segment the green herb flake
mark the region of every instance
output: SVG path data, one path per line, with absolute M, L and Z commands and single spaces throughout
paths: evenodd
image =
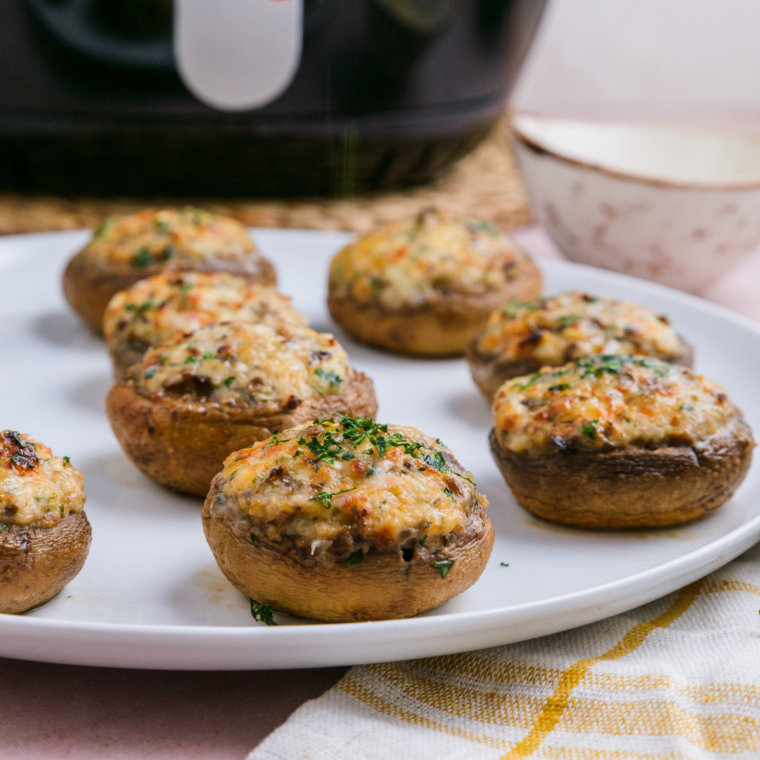
M 70 457 L 66 456 L 62 457 L 64 464 L 64 466 L 69 466 L 70 464 Z
M 234 376 L 230 376 L 226 378 L 223 381 L 224 386 L 229 389 L 235 378 Z
M 144 268 L 152 263 L 152 257 L 148 249 L 142 246 L 138 251 L 134 258 L 134 263 L 136 267 L 140 268 Z
M 202 355 L 202 360 L 206 361 L 207 360 L 213 360 L 218 358 L 219 357 L 215 354 L 208 352 L 207 352 Z
M 687 411 L 691 411 L 695 408 L 692 404 L 688 403 L 685 403 L 680 406 L 680 410 Z
M 557 318 L 557 321 L 561 327 L 565 328 L 577 323 L 577 322 L 581 321 L 581 317 L 577 315 L 562 315 Z
M 570 384 L 565 383 L 555 385 L 551 386 L 547 389 L 551 392 L 556 392 L 566 390 L 570 388 Z
M 419 542 L 420 547 L 424 547 L 427 539 L 429 535 L 425 535 Z
M 157 374 L 158 370 L 156 367 L 152 367 L 145 371 L 144 376 L 147 380 L 153 377 Z
M 270 605 L 259 603 L 252 599 L 251 600 L 251 615 L 255 621 L 263 623 L 268 626 L 277 626 L 277 624 L 274 620 L 273 615 L 273 609 Z
M 500 565 L 502 567 L 509 567 L 509 564 L 507 563 L 501 562 Z
M 361 565 L 364 559 L 364 555 L 363 551 L 359 550 L 351 554 L 346 561 L 346 563 L 349 567 L 353 568 L 357 567 Z
M 597 437 L 597 431 L 596 426 L 599 422 L 599 420 L 593 420 L 579 427 L 579 432 L 584 435 L 590 439 L 595 440 Z
M 371 289 L 376 291 L 381 289 L 385 286 L 385 282 L 380 278 L 376 276 L 371 276 L 369 283 Z
M 326 492 L 322 492 L 309 499 L 309 501 L 320 503 L 327 509 L 332 508 L 332 499 L 337 496 L 356 490 L 358 486 L 332 493 Z
M 445 578 L 457 560 L 454 557 L 449 559 L 434 561 L 433 566 L 438 569 L 441 578 Z
M 252 546 L 253 545 L 255 545 L 256 541 L 256 537 L 255 535 L 251 530 L 250 534 L 250 538 Z
M 279 439 L 278 434 L 282 431 L 277 430 L 273 434 L 271 438 L 267 444 L 268 447 L 287 442 L 291 441 L 293 439 Z
M 193 356 L 189 356 L 184 360 L 184 364 L 190 364 L 197 363 L 197 359 Z
M 343 379 L 333 371 L 327 371 L 322 368 L 318 368 L 315 370 L 315 374 L 322 379 L 329 383 L 330 387 L 336 387 L 342 383 Z
M 449 448 L 446 445 L 440 438 L 435 438 L 436 442 L 441 446 L 445 448 Z
M 453 492 L 447 487 L 444 488 L 444 492 L 449 498 L 453 499 L 455 498 Z

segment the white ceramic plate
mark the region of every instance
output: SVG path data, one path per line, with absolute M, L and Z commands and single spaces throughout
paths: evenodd
M 733 501 L 707 519 L 676 530 L 593 533 L 559 527 L 535 519 L 515 504 L 488 452 L 489 406 L 474 387 L 464 360 L 410 360 L 359 347 L 337 331 L 355 366 L 375 378 L 381 421 L 412 425 L 447 442 L 487 495 L 497 536 L 492 558 L 480 581 L 463 595 L 427 615 L 408 620 L 336 625 L 316 624 L 276 615 L 279 625 L 270 629 L 251 620 L 248 601 L 228 584 L 216 566 L 200 527 L 200 501 L 175 495 L 146 480 L 123 456 L 103 412 L 103 401 L 111 380 L 105 347 L 66 308 L 59 285 L 64 261 L 88 239 L 85 232 L 10 237 L 0 240 L 0 427 L 27 431 L 70 459 L 84 473 L 94 542 L 83 572 L 50 604 L 23 616 L 0 616 L 0 656 L 75 664 L 170 669 L 247 669 L 320 666 L 387 661 L 465 651 L 527 639 L 595 621 L 652 600 L 715 570 L 747 548 L 760 537 L 760 477 L 755 466 Z M 572 287 L 627 298 L 668 313 L 679 331 L 697 346 L 698 369 L 724 384 L 756 430 L 760 430 L 760 327 L 698 299 L 626 277 L 562 262 L 543 262 L 548 293 Z M 324 305 L 328 258 L 347 238 L 342 234 L 289 231 L 256 231 L 261 248 L 278 266 L 281 287 L 320 330 L 333 330 Z

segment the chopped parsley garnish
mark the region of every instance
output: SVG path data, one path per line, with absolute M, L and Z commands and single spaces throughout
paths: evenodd
M 372 276 L 369 283 L 371 289 L 376 290 L 380 290 L 385 286 L 385 282 L 380 278 L 376 276 Z
M 282 431 L 276 430 L 267 444 L 267 446 L 271 446 L 291 441 L 293 439 L 278 439 L 278 435 Z
M 144 268 L 152 263 L 152 257 L 148 249 L 144 247 L 141 247 L 135 256 L 134 259 L 135 266 L 139 268 Z
M 158 370 L 156 367 L 152 367 L 150 368 L 144 372 L 144 377 L 147 379 L 151 378 L 157 374 Z
M 535 299 L 537 300 L 523 302 L 516 298 L 512 298 L 502 309 L 502 313 L 511 319 L 517 318 L 521 312 L 529 313 L 541 309 L 544 305 L 544 299 Z
M 689 403 L 685 403 L 681 405 L 680 409 L 686 411 L 690 411 L 694 409 L 693 405 Z
M 434 561 L 433 566 L 438 569 L 441 578 L 445 578 L 457 560 L 454 557 L 449 559 Z
M 165 260 L 170 260 L 176 257 L 177 254 L 176 249 L 173 245 L 168 245 L 164 250 L 163 254 Z
M 17 431 L 13 431 L 9 434 L 14 443 L 22 449 L 25 449 L 29 447 L 33 448 L 33 445 L 29 444 L 21 438 L 19 433 Z
M 435 450 L 433 453 L 423 453 L 421 457 L 423 462 L 432 468 L 440 472 L 446 472 L 447 470 L 445 459 L 441 453 Z
M 502 567 L 509 567 L 509 564 L 507 563 L 501 562 L 500 565 Z
M 560 384 L 554 385 L 549 387 L 548 389 L 550 392 L 555 391 L 561 391 L 566 390 L 570 388 L 570 385 L 566 383 L 562 383 Z
M 347 493 L 356 489 L 358 486 L 333 493 L 326 492 L 322 492 L 309 499 L 309 501 L 320 503 L 327 509 L 332 508 L 332 499 L 337 496 Z
M 10 461 L 14 464 L 18 466 L 24 465 L 26 469 L 30 470 L 34 469 L 34 463 L 24 458 L 24 455 L 16 454 L 10 457 Z
M 441 446 L 445 448 L 449 448 L 446 445 L 440 438 L 435 438 L 436 442 Z
M 273 615 L 273 609 L 270 605 L 259 603 L 252 599 L 251 600 L 251 615 L 255 621 L 263 623 L 268 626 L 277 626 L 277 624 L 274 620 Z
M 362 564 L 364 559 L 364 555 L 363 551 L 359 550 L 351 554 L 348 558 L 346 562 L 348 566 L 352 568 L 357 567 Z
M 66 456 L 65 456 L 63 457 L 62 457 L 65 466 L 69 466 L 70 464 L 70 457 Z
M 363 449 L 359 452 L 366 455 L 376 454 L 382 459 L 391 447 L 402 448 L 407 455 L 442 473 L 450 472 L 443 453 L 430 445 L 409 440 L 400 433 L 389 434 L 388 425 L 381 425 L 368 418 L 360 417 L 355 418 L 337 414 L 337 420 L 314 420 L 314 425 L 322 425 L 326 428 L 309 440 L 302 436 L 298 441 L 299 445 L 307 447 L 318 461 L 334 464 L 336 457 L 347 461 L 355 457 L 353 453 L 345 451 L 344 447 L 347 443 L 356 447 L 367 441 L 375 448 Z M 452 473 L 475 485 L 472 479 L 457 472 Z M 420 471 L 425 471 L 421 466 Z
M 575 315 L 562 315 L 557 318 L 557 322 L 563 327 L 568 327 L 582 320 L 581 316 Z
M 203 360 L 213 360 L 218 358 L 219 357 L 215 354 L 208 352 L 207 352 L 203 354 L 202 359 Z
M 580 432 L 587 437 L 593 440 L 597 439 L 597 431 L 596 426 L 599 422 L 599 420 L 593 420 L 579 427 L 579 432 Z
M 250 538 L 252 546 L 253 545 L 255 545 L 256 541 L 256 537 L 255 535 L 251 530 L 250 534 Z
M 449 498 L 454 499 L 454 495 L 452 491 L 447 487 L 445 487 L 444 490 L 444 492 Z
M 197 363 L 197 359 L 193 356 L 189 356 L 185 359 L 184 364 L 186 364 Z
M 477 220 L 469 223 L 470 229 L 476 231 L 482 231 L 494 237 L 498 236 L 500 232 L 497 226 L 492 222 L 485 220 Z
M 419 545 L 423 548 L 425 544 L 428 537 L 428 535 L 426 535 L 419 541 Z
M 322 368 L 318 368 L 315 370 L 315 374 L 327 382 L 333 387 L 337 387 L 341 383 L 343 382 L 343 379 L 333 371 L 327 371 Z
M 230 376 L 226 378 L 223 381 L 224 386 L 229 389 L 232 383 L 235 379 L 235 377 L 234 376 Z

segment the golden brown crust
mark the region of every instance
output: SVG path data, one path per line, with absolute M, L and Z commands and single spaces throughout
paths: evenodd
M 80 572 L 87 557 L 91 540 L 91 529 L 84 511 L 67 515 L 58 525 L 49 528 L 29 526 L 18 526 L 0 533 L 0 613 L 18 614 L 43 604 L 51 599 Z
M 466 354 L 473 380 L 485 397 L 491 400 L 504 382 L 513 378 L 531 374 L 540 370 L 545 364 L 529 357 L 523 358 L 517 361 L 505 361 L 491 355 L 486 355 L 479 351 L 477 345 L 477 337 L 468 344 Z M 683 352 L 680 357 L 669 362 L 677 366 L 692 368 L 694 361 L 694 347 L 688 342 L 681 338 L 681 344 Z
M 204 532 L 221 570 L 232 584 L 242 593 L 260 603 L 271 605 L 275 610 L 300 617 L 331 622 L 349 622 L 410 617 L 438 606 L 469 588 L 481 576 L 493 548 L 494 534 L 492 525 L 482 506 L 476 501 L 466 532 L 447 548 L 447 555 L 456 560 L 444 578 L 433 566 L 424 549 L 417 546 L 413 556 L 406 562 L 400 546 L 385 552 L 371 549 L 358 566 L 352 567 L 346 562 L 334 562 L 297 556 L 258 540 L 252 544 L 250 537 L 252 523 L 215 507 L 221 475 L 211 487 L 203 512 Z
M 327 418 L 339 413 L 375 418 L 377 407 L 372 380 L 360 372 L 349 370 L 343 395 L 327 395 L 315 404 L 301 404 L 291 411 L 284 405 L 279 413 L 262 412 L 260 406 L 252 405 L 234 410 L 200 402 L 191 404 L 168 396 L 148 397 L 137 392 L 133 380 L 121 380 L 111 390 L 106 401 L 106 410 L 115 434 L 128 457 L 143 474 L 168 488 L 205 497 L 213 478 L 221 469 L 224 461 L 229 454 L 254 442 L 268 438 L 277 430 L 284 430 L 315 418 Z
M 331 292 L 328 298 L 328 307 L 333 318 L 343 329 L 360 342 L 403 354 L 423 356 L 450 356 L 463 354 L 475 335 L 484 327 L 491 313 L 512 299 L 529 300 L 540 295 L 542 283 L 540 270 L 527 259 L 516 276 L 502 288 L 478 295 L 446 294 L 434 301 L 419 307 L 396 311 L 388 310 L 377 304 L 364 303 Z
M 744 478 L 751 463 L 753 444 L 751 438 L 737 435 L 715 438 L 697 446 L 668 446 L 652 449 L 630 448 L 605 452 L 571 451 L 539 455 L 524 452 L 516 453 L 504 448 L 492 430 L 490 440 L 493 456 L 516 499 L 528 510 L 545 519 L 578 527 L 603 529 L 668 526 L 682 524 L 710 513 L 729 500 Z
M 238 275 L 250 281 L 266 285 L 276 285 L 276 271 L 270 262 L 256 253 L 258 264 L 256 271 L 252 272 L 234 262 L 226 261 L 210 261 L 205 264 L 179 261 L 173 261 L 170 267 L 165 264 L 155 264 L 138 270 L 104 273 L 90 263 L 81 251 L 71 259 L 63 274 L 63 290 L 65 298 L 73 310 L 97 333 L 102 333 L 103 317 L 109 302 L 115 294 L 131 286 L 140 280 L 156 275 L 165 270 L 179 271 L 223 271 Z

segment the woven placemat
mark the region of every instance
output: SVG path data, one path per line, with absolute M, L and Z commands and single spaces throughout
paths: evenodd
M 445 177 L 433 184 L 396 193 L 345 200 L 310 199 L 281 201 L 240 200 L 236 201 L 200 198 L 93 199 L 89 198 L 66 199 L 58 197 L 0 193 L 0 234 L 72 229 L 96 227 L 106 215 L 131 212 L 147 206 L 192 204 L 235 217 L 248 226 L 338 230 L 366 232 L 386 222 L 405 216 L 432 205 L 444 206 L 459 214 L 492 220 L 506 231 L 529 223 L 531 217 L 526 198 L 509 146 L 509 129 L 506 117 L 479 148 L 454 166 Z

